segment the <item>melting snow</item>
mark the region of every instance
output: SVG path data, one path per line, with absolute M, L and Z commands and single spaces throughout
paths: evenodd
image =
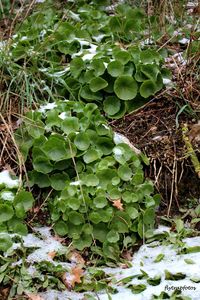
M 200 284 L 191 281 L 191 277 L 199 277 L 200 271 L 200 253 L 180 254 L 177 253 L 177 248 L 173 245 L 159 245 L 157 246 L 153 243 L 148 245 L 143 245 L 133 257 L 131 268 L 124 269 L 120 268 L 102 268 L 110 278 L 114 278 L 118 281 L 130 276 L 141 274 L 141 270 L 145 271 L 151 279 L 158 274 L 161 278 L 161 282 L 156 286 L 149 285 L 145 278 L 141 279 L 135 278 L 130 282 L 123 285 L 119 283 L 112 286 L 118 290 L 118 293 L 110 295 L 112 300 L 121 300 L 122 298 L 128 300 L 151 300 L 153 295 L 158 295 L 163 291 L 164 291 L 171 295 L 176 288 L 181 289 L 184 296 L 189 296 L 193 300 L 200 300 Z M 55 290 L 49 290 L 50 291 L 41 294 L 44 300 L 52 300 L 56 299 L 60 300 L 64 299 L 79 300 L 84 299 L 84 293 L 68 292 L 58 292 Z M 165 271 L 166 270 L 173 274 L 181 272 L 186 275 L 185 279 L 176 280 L 165 280 Z M 142 292 L 138 294 L 133 294 L 127 286 L 136 284 L 145 284 L 147 288 Z M 190 246 L 200 245 L 200 237 L 196 237 L 194 238 L 188 238 L 184 240 L 187 245 Z M 93 295 L 95 299 L 106 300 L 108 299 L 108 294 L 102 291 L 98 293 L 98 298 Z M 154 261 L 159 254 L 163 254 L 164 258 L 159 262 Z M 170 230 L 165 227 L 157 229 L 157 233 Z M 190 259 L 194 261 L 194 264 L 187 264 L 184 259 Z
M 45 105 L 39 106 L 41 107 L 37 110 L 40 112 L 44 113 L 47 111 L 45 110 L 50 110 L 56 107 L 57 107 L 56 103 L 52 102 L 54 103 L 49 103 Z
M 13 201 L 15 197 L 14 193 L 10 191 L 4 191 L 2 192 L 1 192 L 0 196 L 3 200 L 8 201 Z
M 8 188 L 17 188 L 19 185 L 19 179 L 12 179 L 10 175 L 8 170 L 3 170 L 5 171 L 0 172 L 0 185 L 4 185 Z
M 110 294 L 112 300 L 120 300 L 123 298 L 127 300 L 151 300 L 154 295 L 160 295 L 160 293 L 164 291 L 171 295 L 176 288 L 181 289 L 184 296 L 189 296 L 193 300 L 200 300 L 200 284 L 192 281 L 191 278 L 199 278 L 200 270 L 200 252 L 184 254 L 180 254 L 177 245 L 161 245 L 158 241 L 141 246 L 138 252 L 134 254 L 131 267 L 126 269 L 120 267 L 112 268 L 108 267 L 102 268 L 110 282 L 114 279 L 113 283 L 109 284 L 119 292 L 115 294 Z M 67 248 L 62 245 L 61 242 L 56 240 L 51 234 L 50 228 L 46 227 L 41 228 L 34 228 L 34 231 L 39 234 L 38 237 L 33 234 L 29 234 L 23 238 L 23 243 L 26 248 L 34 248 L 31 254 L 28 255 L 27 260 L 30 264 L 28 271 L 33 277 L 38 274 L 33 263 L 44 261 L 48 261 L 55 265 L 61 265 L 66 269 L 71 268 L 73 264 L 66 262 L 54 262 L 53 260 L 48 254 L 53 251 L 66 253 Z M 65 299 L 78 300 L 84 300 L 84 293 L 69 291 L 60 292 L 56 290 L 47 290 L 49 291 L 38 294 L 45 300 L 61 300 Z M 152 278 L 159 275 L 161 280 L 156 286 L 150 285 L 144 276 L 141 280 L 137 275 L 142 275 L 142 271 L 148 274 L 148 278 Z M 200 237 L 196 237 L 192 238 L 187 238 L 182 241 L 189 247 L 200 246 Z M 165 277 L 165 270 L 173 274 L 180 273 L 185 274 L 185 278 L 177 280 L 167 280 Z M 136 285 L 141 284 L 146 285 L 146 290 L 138 294 L 133 294 L 131 290 L 128 286 Z M 92 294 L 96 300 L 108 300 L 108 294 L 104 291 L 99 291 L 98 295 L 87 292 L 87 294 Z M 161 226 L 153 233 L 158 234 L 164 232 L 169 232 L 169 227 Z M 126 284 L 121 282 L 124 278 L 136 275 L 131 281 Z M 155 262 L 155 259 L 161 254 L 163 255 L 163 259 L 159 262 Z M 15 243 L 13 249 L 20 247 L 20 243 Z M 23 264 L 21 259 L 14 264 Z M 194 262 L 190 264 L 187 263 L 187 259 Z
M 179 43 L 182 44 L 188 44 L 190 40 L 191 39 L 185 38 L 181 38 L 183 39 L 179 40 Z
M 130 146 L 130 147 L 137 155 L 141 154 L 141 151 L 134 146 L 129 140 L 128 138 L 123 135 L 116 132 L 114 132 L 114 142 L 116 145 L 122 143 L 124 143 Z M 117 155 L 121 155 L 124 153 L 118 154 L 116 153 L 114 148 L 114 153 Z
M 67 113 L 65 112 L 63 112 L 59 114 L 59 118 L 63 120 L 67 118 Z
M 81 181 L 76 181 L 74 182 L 70 182 L 70 185 L 75 186 L 77 186 L 81 184 Z

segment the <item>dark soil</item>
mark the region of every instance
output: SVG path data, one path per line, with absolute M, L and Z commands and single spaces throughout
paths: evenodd
M 160 207 L 160 214 L 166 214 L 170 205 L 172 214 L 176 213 L 178 208 L 188 199 L 195 198 L 199 199 L 200 189 L 199 178 L 195 172 L 191 162 L 187 156 L 185 147 L 182 136 L 182 126 L 186 123 L 190 129 L 198 121 L 193 115 L 181 113 L 177 121 L 177 115 L 180 108 L 174 99 L 166 96 L 159 96 L 158 98 L 154 99 L 138 110 L 126 116 L 122 119 L 111 122 L 111 124 L 114 130 L 126 136 L 133 145 L 143 151 L 150 158 L 150 166 L 145 168 L 145 175 L 154 181 L 157 192 L 161 194 L 162 199 Z M 198 151 L 197 145 L 194 145 Z

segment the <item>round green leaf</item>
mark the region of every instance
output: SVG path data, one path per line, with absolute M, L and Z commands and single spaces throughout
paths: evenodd
M 123 165 L 119 167 L 118 170 L 118 174 L 121 179 L 125 181 L 129 181 L 131 179 L 132 175 L 132 171 L 127 165 Z
M 155 209 L 153 208 L 150 208 L 146 209 L 143 216 L 143 220 L 144 224 L 149 225 L 153 225 L 155 221 Z
M 10 205 L 4 204 L 0 204 L 0 223 L 10 220 L 13 217 L 14 213 L 13 209 Z
M 94 149 L 90 149 L 84 154 L 83 159 L 86 164 L 88 164 L 100 158 L 100 154 L 99 151 L 98 151 Z
M 120 100 L 130 100 L 136 97 L 137 93 L 137 89 L 138 87 L 136 82 L 131 76 L 127 75 L 121 75 L 123 76 L 119 76 L 115 81 L 114 86 L 114 91 Z
M 154 82 L 151 80 L 145 80 L 140 87 L 140 93 L 142 97 L 147 98 L 152 95 L 154 95 L 154 94 L 156 91 L 156 86 L 155 82 Z
M 71 133 L 72 132 L 77 132 L 79 129 L 79 119 L 75 117 L 66 117 L 61 124 L 61 127 L 63 131 L 67 134 Z
M 50 180 L 52 188 L 58 191 L 59 191 L 63 190 L 66 186 L 66 182 L 68 178 L 69 177 L 65 174 L 61 173 L 56 173 L 58 174 L 53 174 L 50 178 Z
M 107 69 L 109 74 L 114 77 L 118 77 L 118 76 L 123 74 L 124 68 L 123 64 L 119 61 L 112 61 L 108 64 Z
M 121 198 L 121 192 L 117 189 L 119 188 L 113 188 L 109 191 L 109 195 L 111 199 L 117 199 Z
M 107 168 L 108 169 L 104 169 L 97 172 L 96 175 L 98 176 L 100 183 L 99 181 L 100 186 L 104 189 L 106 189 L 108 184 L 112 181 L 112 178 L 117 177 L 117 174 L 115 170 Z
M 58 235 L 63 236 L 67 234 L 68 232 L 68 227 L 66 223 L 67 222 L 62 221 L 58 221 L 54 226 L 54 230 Z
M 40 188 L 49 187 L 51 184 L 49 178 L 50 177 L 46 174 L 41 173 L 37 172 L 34 170 L 28 173 L 29 181 L 30 186 L 33 186 L 35 184 L 39 186 Z
M 127 210 L 126 210 L 131 219 L 136 219 L 138 217 L 139 213 L 137 209 L 133 207 L 128 207 Z
M 81 72 L 84 68 L 84 61 L 79 57 L 77 57 L 73 59 L 70 63 L 70 70 L 72 75 L 76 78 L 80 75 Z
M 82 225 L 74 225 L 70 223 L 69 226 L 68 236 L 71 238 L 75 239 L 79 239 L 82 231 Z
M 119 99 L 116 97 L 114 96 L 110 96 L 108 97 L 104 100 L 103 105 L 104 110 L 108 115 L 112 116 L 116 114 L 120 109 L 121 104 Z
M 92 223 L 97 224 L 101 222 L 102 220 L 102 218 L 98 212 L 91 212 L 89 215 L 89 219 Z
M 90 140 L 87 134 L 88 133 L 80 132 L 82 133 L 78 133 L 75 138 L 74 141 L 74 143 L 79 150 L 84 151 L 88 149 L 90 145 Z
M 108 203 L 106 198 L 102 196 L 96 196 L 98 197 L 94 198 L 93 202 L 95 206 L 95 207 L 100 208 L 101 208 L 105 207 Z
M 92 92 L 96 92 L 103 89 L 108 86 L 108 85 L 107 81 L 100 77 L 96 77 L 94 78 L 90 81 L 89 86 Z
M 145 74 L 146 77 L 153 81 L 156 81 L 157 79 L 157 77 L 159 73 L 159 69 L 157 65 L 153 64 L 144 64 L 146 65 L 142 65 L 141 67 L 141 71 L 144 75 Z
M 12 241 L 9 235 L 1 233 L 0 234 L 0 250 L 3 251 L 7 251 L 12 245 Z
M 114 32 L 119 32 L 123 31 L 123 26 L 121 18 L 117 16 L 112 16 L 111 18 L 110 16 L 109 27 L 111 31 L 111 32 L 116 33 Z
M 104 242 L 106 239 L 106 237 L 108 230 L 107 224 L 103 223 L 100 223 L 96 225 L 93 225 L 93 234 L 94 238 L 100 241 L 100 242 Z
M 78 210 L 81 204 L 81 199 L 78 197 L 68 197 L 66 200 L 66 202 L 68 206 L 69 207 L 74 210 Z
M 126 108 L 125 101 L 122 101 L 120 106 L 120 110 L 115 114 L 113 116 L 109 116 L 112 117 L 114 119 L 118 119 L 122 118 L 125 114 L 126 112 Z
M 22 206 L 26 212 L 32 208 L 34 201 L 34 199 L 31 193 L 32 192 L 24 191 L 19 191 L 16 196 L 14 200 L 14 205 L 15 209 L 17 204 L 23 205 Z
M 85 176 L 83 180 L 83 182 L 86 186 L 90 187 L 88 186 L 97 186 L 99 184 L 99 180 L 97 176 L 94 174 L 89 174 Z
M 102 60 L 100 59 L 93 59 L 90 66 L 94 69 L 95 76 L 97 76 L 97 77 L 102 75 L 104 72 L 106 68 Z
M 72 224 L 77 225 L 83 224 L 84 222 L 84 220 L 83 215 L 77 212 L 70 212 L 69 215 L 69 220 Z
M 74 239 L 73 242 L 73 246 L 77 249 L 81 251 L 85 248 L 90 247 L 92 243 L 92 236 L 87 234 L 82 234 L 79 239 Z
M 125 50 L 119 50 L 118 52 L 117 50 L 114 54 L 115 59 L 122 63 L 124 66 L 131 58 L 131 56 L 129 52 Z
M 97 147 L 104 155 L 108 155 L 111 154 L 114 146 L 114 144 L 111 138 L 105 137 L 99 137 L 96 141 L 95 143 Z
M 42 147 L 42 149 L 50 160 L 57 161 L 59 161 L 65 159 L 68 155 L 67 151 L 66 150 L 66 146 L 64 141 L 57 137 L 52 135 L 49 138 Z
M 106 240 L 110 243 L 117 243 L 115 242 L 119 241 L 119 235 L 116 231 L 112 230 L 109 232 L 108 233 L 106 237 Z
M 82 87 L 80 91 L 80 95 L 82 98 L 87 100 L 88 101 L 97 100 L 101 100 L 102 98 L 101 94 L 99 92 L 95 93 L 90 90 L 89 85 L 86 85 Z
M 45 174 L 49 173 L 53 170 L 53 166 L 50 162 L 48 158 L 44 156 L 40 156 L 36 157 L 33 161 L 33 166 L 35 171 Z

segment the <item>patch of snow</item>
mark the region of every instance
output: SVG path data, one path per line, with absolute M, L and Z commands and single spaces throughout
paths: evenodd
M 2 191 L 0 195 L 3 200 L 8 201 L 13 201 L 15 197 L 14 193 L 10 191 Z
M 97 45 L 91 43 L 87 41 L 81 39 L 75 38 L 75 40 L 78 40 L 80 44 L 81 49 L 80 50 L 78 53 L 74 53 L 72 56 L 72 58 L 79 56 L 82 56 L 82 58 L 84 61 L 87 60 L 91 60 L 96 54 Z M 84 49 L 83 46 L 87 46 L 89 47 L 88 49 Z
M 5 187 L 9 188 L 13 189 L 11 188 L 16 188 L 18 187 L 20 182 L 19 179 L 12 179 L 10 175 L 8 170 L 3 170 L 5 171 L 0 172 L 0 185 L 5 185 Z
M 129 145 L 129 146 L 137 155 L 141 154 L 141 151 L 134 146 L 129 140 L 128 138 L 123 135 L 116 132 L 114 132 L 114 139 L 113 137 L 114 142 L 116 145 L 121 143 L 125 143 L 125 144 Z M 116 152 L 115 154 L 117 155 Z
M 104 128 L 109 130 L 109 126 L 105 124 L 102 124 L 102 125 Z
M 3 50 L 4 49 L 6 45 L 6 41 L 0 41 L 0 50 Z
M 28 234 L 27 236 L 23 237 L 23 243 L 24 247 L 29 248 L 38 248 L 32 252 L 32 253 L 28 255 L 27 260 L 27 262 L 34 262 L 48 261 L 53 262 L 52 258 L 48 255 L 51 252 L 56 252 L 60 250 L 65 249 L 65 247 L 51 235 L 50 228 L 46 227 L 41 227 L 43 228 L 34 228 L 34 230 L 40 234 L 41 238 L 36 237 L 34 234 Z
M 142 40 L 140 44 L 142 45 L 140 46 L 150 45 L 154 43 L 153 39 L 149 38 L 145 39 L 143 42 Z
M 122 150 L 118 148 L 114 148 L 113 151 L 116 156 L 120 156 L 123 155 L 123 151 Z
M 70 182 L 70 185 L 73 186 L 77 186 L 81 184 L 81 181 L 76 181 L 74 182 Z
M 21 39 L 21 41 L 24 41 L 28 39 L 27 36 L 22 36 Z
M 89 53 L 82 56 L 83 61 L 88 60 L 92 60 L 93 58 L 96 54 L 97 53 Z
M 179 43 L 182 44 L 188 44 L 190 40 L 191 39 L 185 38 L 181 38 L 183 39 L 179 40 Z
M 161 225 L 156 229 L 154 230 L 154 234 L 158 234 L 168 232 L 170 232 L 170 227 L 165 226 Z
M 63 120 L 65 120 L 67 117 L 67 113 L 65 112 L 63 112 L 59 114 L 59 118 Z
M 100 43 L 101 41 L 105 36 L 105 34 L 100 34 L 96 36 L 91 37 L 97 42 Z
M 163 84 L 165 85 L 169 85 L 173 82 L 171 80 L 167 78 L 163 78 Z
M 41 107 L 37 110 L 40 112 L 44 113 L 47 111 L 45 110 L 50 110 L 55 108 L 56 106 L 57 108 L 57 104 L 53 102 L 54 103 L 49 103 L 45 105 L 39 106 Z

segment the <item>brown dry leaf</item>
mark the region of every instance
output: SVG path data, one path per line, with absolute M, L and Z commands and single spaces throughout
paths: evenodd
M 70 261 L 75 263 L 79 265 L 84 265 L 85 263 L 85 261 L 81 255 L 81 254 L 76 251 L 74 251 L 69 254 L 69 259 Z
M 50 252 L 49 251 L 48 256 L 52 259 L 54 259 L 55 255 L 56 257 L 56 252 L 54 251 Z
M 62 243 L 65 241 L 65 238 L 62 238 L 55 234 L 55 236 L 53 238 L 54 240 L 59 242 Z
M 38 206 L 36 207 L 35 207 L 32 209 L 33 213 L 38 213 L 40 211 L 40 207 Z
M 35 294 L 27 294 L 27 295 L 29 299 L 30 300 L 43 300 L 45 299 L 40 296 Z
M 81 277 L 83 277 L 84 270 L 79 267 L 76 266 L 71 269 L 71 273 L 70 274 L 68 273 L 64 273 L 62 276 L 62 280 L 66 287 L 71 290 L 73 287 L 74 289 L 75 284 L 77 283 L 81 283 Z
M 121 199 L 117 199 L 119 200 L 114 200 L 113 202 L 113 206 L 117 208 L 119 210 L 123 211 L 124 210 L 123 207 L 123 203 L 121 203 Z

